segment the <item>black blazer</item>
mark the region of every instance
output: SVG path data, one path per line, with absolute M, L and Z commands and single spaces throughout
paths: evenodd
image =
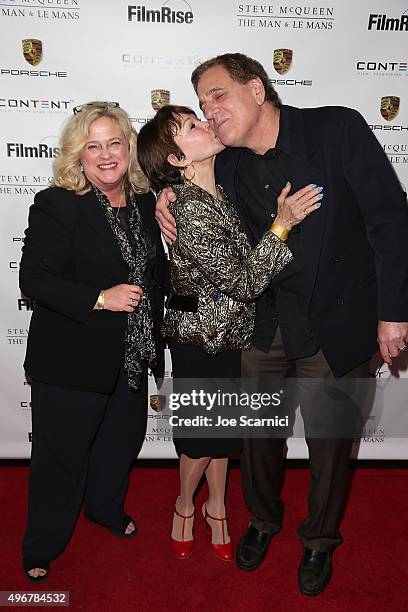
M 46 383 L 74 389 L 107 393 L 111 392 L 124 357 L 124 337 L 128 314 L 93 310 L 100 291 L 128 281 L 128 269 L 103 211 L 93 191 L 81 196 L 65 189 L 53 187 L 38 193 L 30 210 L 20 269 L 20 287 L 24 295 L 37 300 L 31 320 L 24 368 L 32 378 Z M 154 272 L 153 303 L 159 361 L 158 375 L 162 374 L 164 359 L 159 330 L 162 320 L 163 288 L 166 263 L 159 228 L 154 218 L 155 198 L 150 192 L 136 198 L 145 228 L 157 246 Z
M 291 152 L 293 162 L 292 187 L 293 192 L 311 182 L 324 186 L 324 197 L 321 208 L 302 221 L 302 234 L 304 261 L 303 287 L 311 323 L 320 345 L 335 375 L 340 376 L 369 358 L 377 349 L 377 319 L 388 321 L 408 321 L 408 268 L 406 247 L 408 238 L 408 212 L 406 196 L 381 146 L 360 114 L 355 110 L 339 107 L 308 109 L 286 107 L 289 113 Z M 237 202 L 235 190 L 235 175 L 241 153 L 239 149 L 228 149 L 217 157 L 217 178 L 233 202 Z M 244 229 L 248 222 L 237 207 Z

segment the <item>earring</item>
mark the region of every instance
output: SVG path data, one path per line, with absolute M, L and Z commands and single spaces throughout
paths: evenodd
M 80 170 L 83 174 L 83 166 L 81 162 L 80 165 Z
M 195 175 L 195 169 L 193 163 L 191 163 L 181 169 L 182 175 L 185 180 L 191 181 L 194 179 Z M 188 168 L 191 168 L 192 170 L 192 174 L 191 176 L 187 176 L 187 172 L 186 172 Z

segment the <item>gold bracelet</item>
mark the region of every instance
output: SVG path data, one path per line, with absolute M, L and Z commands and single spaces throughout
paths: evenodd
M 104 310 L 105 304 L 105 294 L 103 289 L 99 294 L 96 305 L 97 310 Z
M 286 241 L 289 235 L 290 232 L 291 231 L 279 224 L 275 223 L 273 223 L 269 229 L 270 232 L 277 236 L 280 240 L 285 241 Z

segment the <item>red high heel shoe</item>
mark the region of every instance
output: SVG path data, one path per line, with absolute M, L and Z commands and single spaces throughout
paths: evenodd
M 202 505 L 202 512 L 206 525 L 208 531 L 212 532 L 211 527 L 207 520 L 208 518 L 212 520 L 218 521 L 222 521 L 223 544 L 214 544 L 211 540 L 211 546 L 212 550 L 216 557 L 224 561 L 231 561 L 233 556 L 232 544 L 231 541 L 229 543 L 225 543 L 225 529 L 227 517 L 221 518 L 214 517 L 209 514 L 207 509 L 206 502 Z
M 195 512 L 188 516 L 183 515 L 178 512 L 175 507 L 174 512 L 175 514 L 183 519 L 182 530 L 182 540 L 177 540 L 171 537 L 171 541 L 174 551 L 176 555 L 179 559 L 186 559 L 190 557 L 192 553 L 193 548 L 194 540 L 184 540 L 185 525 L 185 521 L 193 517 Z

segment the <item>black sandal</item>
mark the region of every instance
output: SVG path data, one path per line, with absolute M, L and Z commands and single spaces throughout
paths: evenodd
M 136 534 L 137 532 L 137 528 L 133 519 L 131 516 L 125 514 L 122 523 L 122 525 L 121 529 L 118 529 L 110 528 L 110 532 L 115 535 L 119 537 L 121 537 L 129 539 L 133 538 Z M 130 533 L 128 534 L 127 535 L 126 530 L 127 528 L 132 521 L 133 524 L 135 529 Z
M 23 558 L 23 565 L 24 571 L 28 579 L 35 583 L 38 583 L 45 580 L 49 576 L 50 562 L 45 561 L 41 560 L 35 560 L 28 558 Z M 42 569 L 46 571 L 46 575 L 40 575 L 36 577 L 30 575 L 28 572 L 36 568 Z
M 132 517 L 126 514 L 124 516 L 122 522 L 122 526 L 120 529 L 112 528 L 95 520 L 91 517 L 85 513 L 85 518 L 91 522 L 103 527 L 108 528 L 111 533 L 119 537 L 125 538 L 129 539 L 135 536 L 137 532 L 137 528 L 134 521 Z M 126 529 L 132 521 L 135 528 L 130 534 L 126 534 Z

